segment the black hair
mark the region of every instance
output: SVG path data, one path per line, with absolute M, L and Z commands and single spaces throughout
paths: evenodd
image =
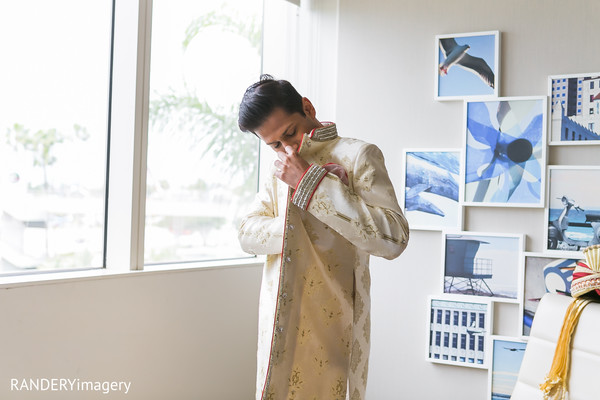
M 288 81 L 284 80 L 275 80 L 271 75 L 263 74 L 258 82 L 251 85 L 244 94 L 239 108 L 238 125 L 241 131 L 246 132 L 253 132 L 260 127 L 276 108 L 280 108 L 289 114 L 298 113 L 305 117 L 303 109 L 302 97 Z

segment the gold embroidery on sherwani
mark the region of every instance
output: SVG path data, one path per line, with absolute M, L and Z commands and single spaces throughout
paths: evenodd
M 366 386 L 368 377 L 368 370 L 369 366 L 368 363 L 365 363 L 363 369 L 361 376 L 362 381 L 364 386 Z
M 358 366 L 361 361 L 362 357 L 362 350 L 358 340 L 355 340 L 353 345 L 352 352 L 353 358 L 352 356 L 351 368 L 353 373 L 355 373 Z
M 355 292 L 354 301 L 354 323 L 356 324 L 362 315 L 363 313 L 364 307 L 364 303 L 361 297 L 360 292 Z
M 336 381 L 336 382 L 334 386 L 332 388 L 332 393 L 335 399 L 343 400 L 345 398 L 346 394 L 346 382 L 340 378 Z
M 338 320 L 342 315 L 342 311 L 341 307 L 340 302 L 337 298 L 333 297 L 328 300 L 328 301 L 324 303 L 321 309 L 322 313 L 321 312 L 321 317 L 325 324 L 328 325 L 333 322 Z
M 363 191 L 370 192 L 372 189 L 373 182 L 375 178 L 375 168 L 369 163 L 366 160 L 355 172 L 356 175 L 360 176 L 360 177 L 355 184 L 356 187 Z
M 352 222 L 352 219 L 349 217 L 339 212 L 336 212 L 335 216 L 347 222 Z
M 371 280 L 369 270 L 365 268 L 362 273 L 361 280 L 361 282 L 364 288 L 370 288 L 371 284 Z
M 310 343 L 313 323 L 312 325 L 311 321 L 304 315 L 303 315 L 299 325 L 296 328 L 298 332 L 298 336 L 299 344 L 302 345 Z
M 322 345 L 319 350 L 314 357 L 314 363 L 315 371 L 316 369 L 318 375 L 321 375 L 327 368 L 329 363 L 329 359 L 327 359 Z
M 305 273 L 302 277 L 304 281 L 304 293 L 310 296 L 314 294 L 318 294 L 322 291 L 323 285 L 323 281 L 320 275 L 317 270 L 317 268 L 313 266 Z
M 283 286 L 282 290 L 280 291 L 281 293 L 279 296 L 279 301 L 280 305 L 282 308 L 286 307 L 292 303 L 294 298 L 290 295 L 288 294 L 292 291 L 290 291 L 289 284 L 285 283 Z
M 290 394 L 295 395 L 297 391 L 299 391 L 302 387 L 304 382 L 302 380 L 302 375 L 301 370 L 299 366 L 296 366 L 292 371 L 292 373 L 289 379 L 289 382 Z
M 352 324 L 349 324 L 344 331 L 343 335 L 339 338 L 339 342 L 341 350 L 346 356 L 350 355 L 352 339 Z
M 267 400 L 277 400 L 276 395 L 273 388 L 271 387 L 265 395 L 264 399 Z

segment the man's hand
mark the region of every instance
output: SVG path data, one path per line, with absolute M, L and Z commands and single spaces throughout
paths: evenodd
M 290 146 L 286 146 L 283 152 L 277 152 L 278 159 L 274 163 L 276 170 L 275 174 L 277 178 L 281 180 L 293 188 L 295 188 L 305 172 L 311 165 L 306 161 Z

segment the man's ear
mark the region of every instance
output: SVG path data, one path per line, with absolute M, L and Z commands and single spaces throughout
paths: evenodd
M 312 118 L 316 118 L 316 111 L 314 107 L 308 98 L 304 97 L 302 99 L 303 110 L 306 115 Z

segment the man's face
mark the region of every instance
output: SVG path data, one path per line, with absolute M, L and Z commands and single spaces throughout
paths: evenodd
M 303 100 L 304 116 L 299 113 L 289 114 L 281 108 L 276 108 L 267 118 L 262 125 L 257 128 L 255 132 L 260 138 L 276 152 L 283 152 L 286 146 L 291 146 L 297 152 L 301 144 L 304 133 L 308 133 L 318 127 L 322 126 L 315 117 L 315 111 L 312 105 L 305 97 Z

